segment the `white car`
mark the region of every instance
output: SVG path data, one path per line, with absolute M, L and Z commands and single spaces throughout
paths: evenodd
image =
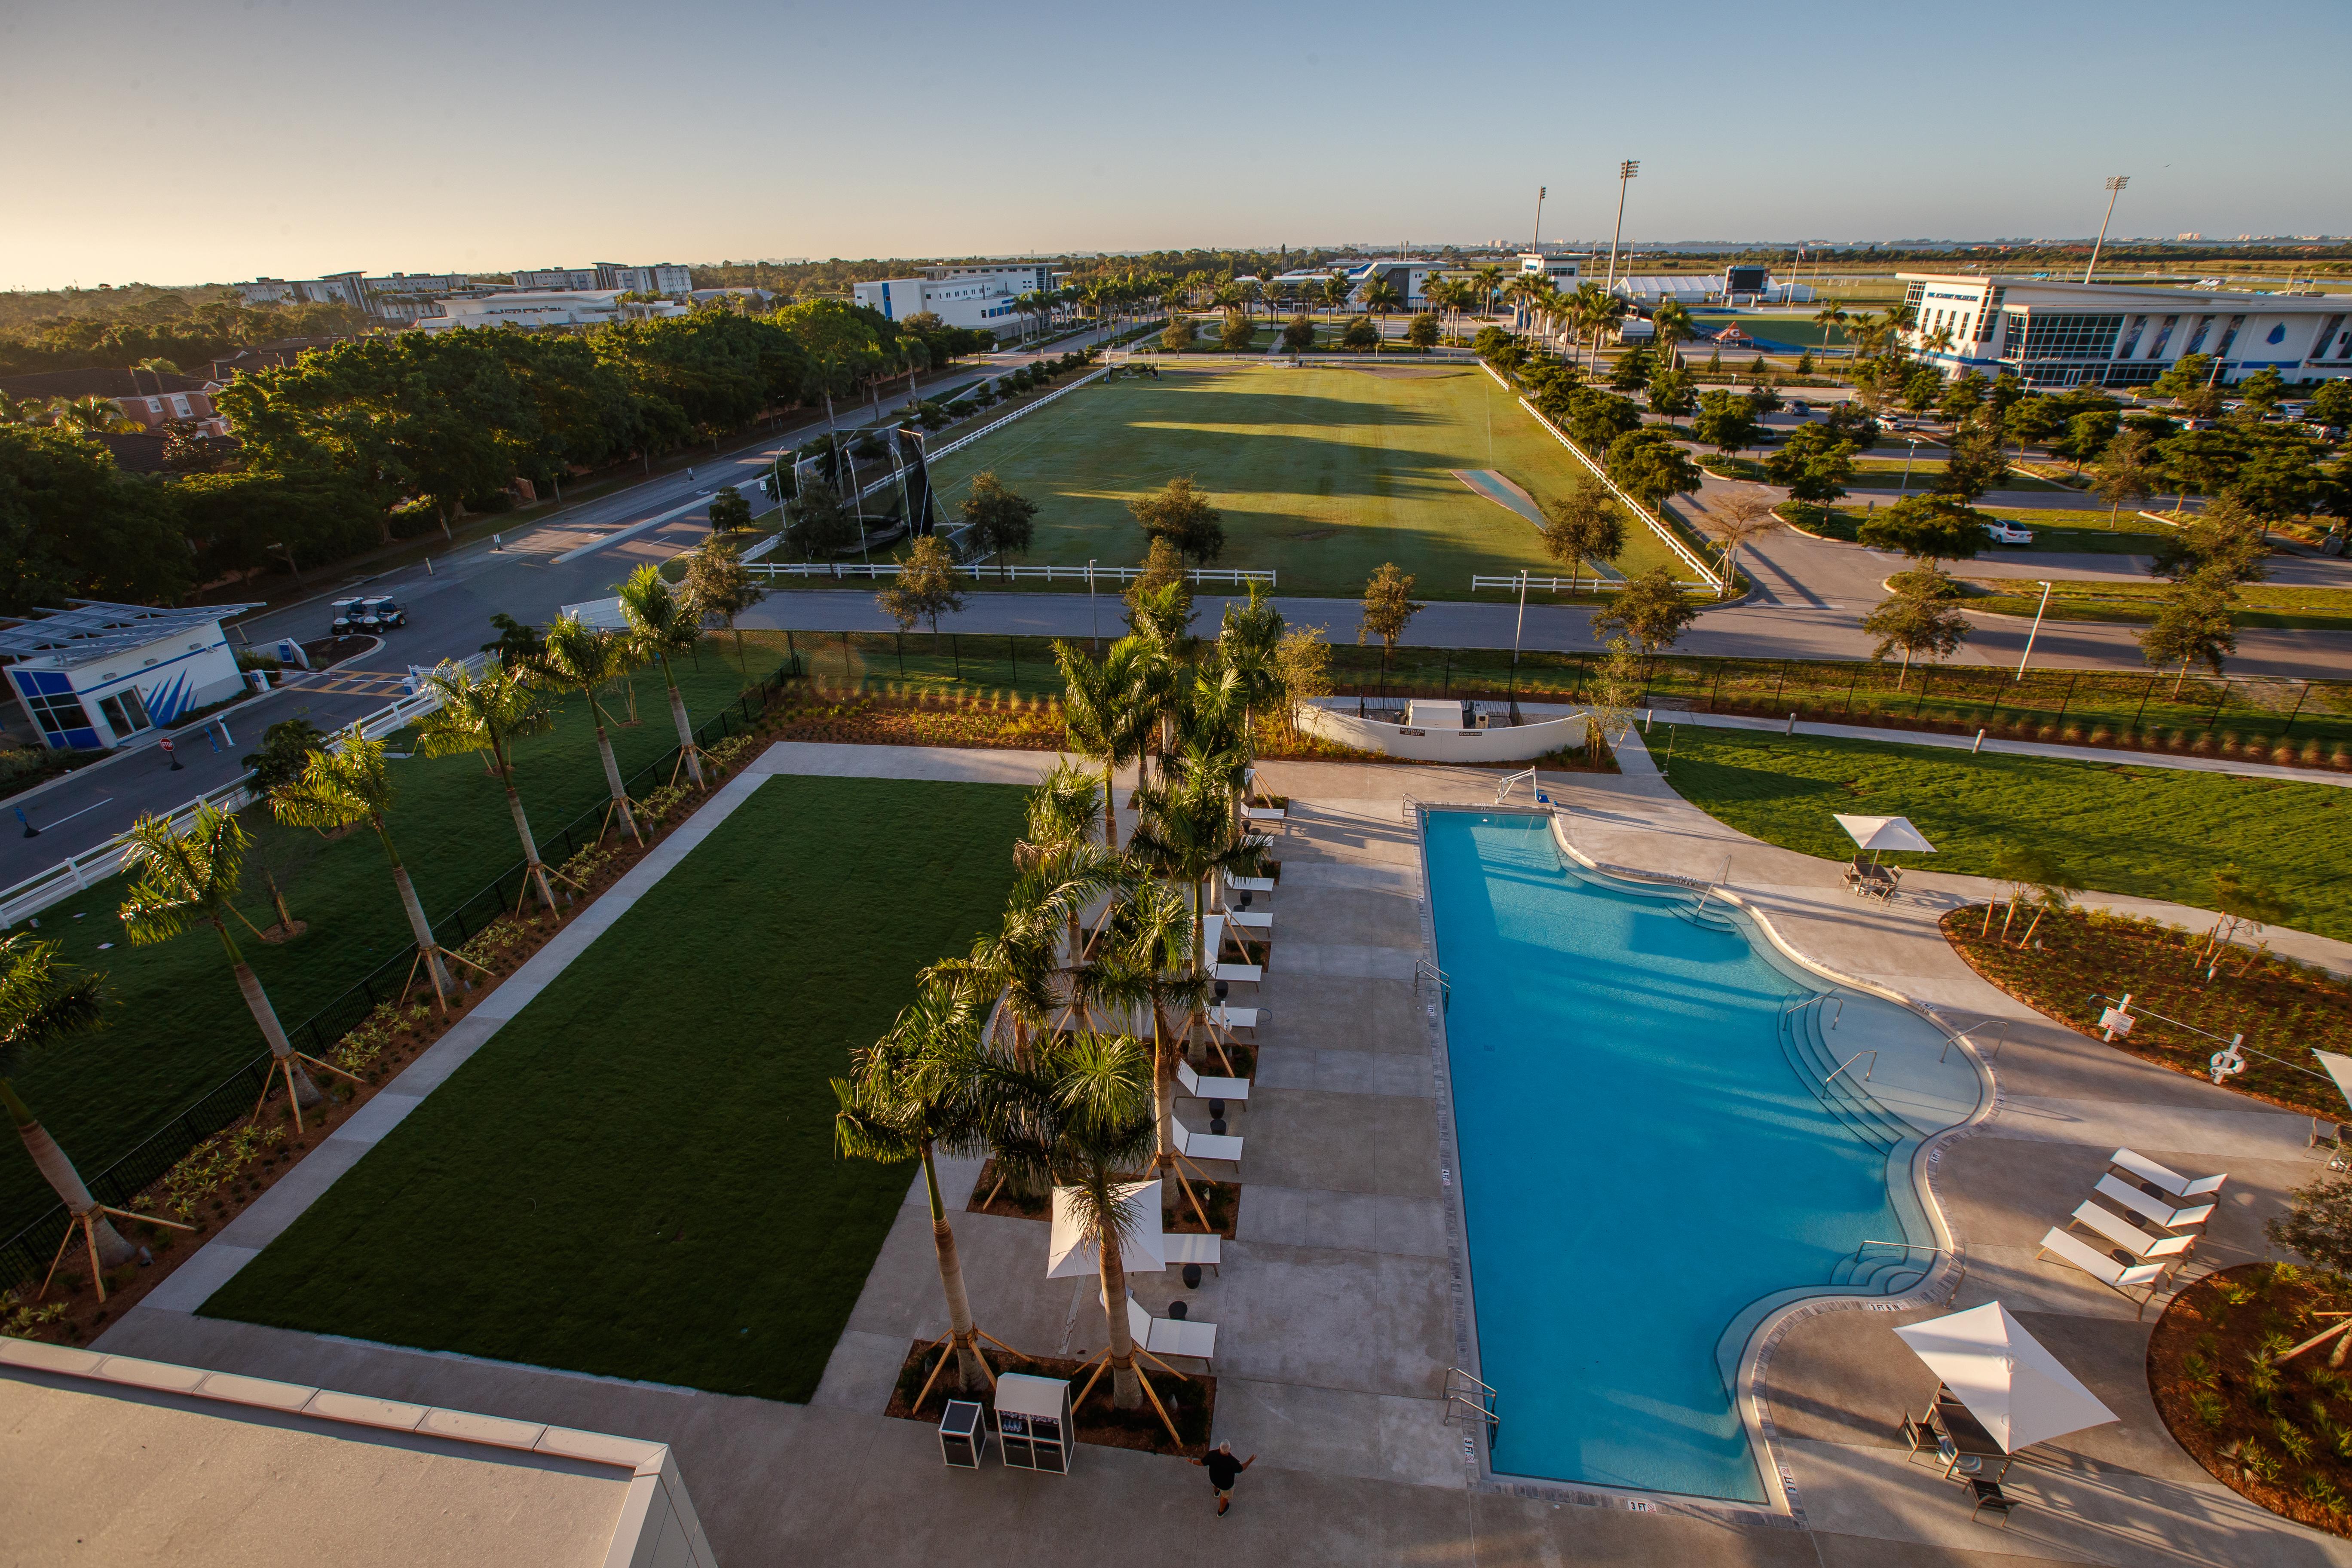
M 1982 525 L 1993 543 L 2011 545 L 2032 545 L 2034 537 L 2032 531 L 2021 524 L 2002 520 L 1993 520 Z

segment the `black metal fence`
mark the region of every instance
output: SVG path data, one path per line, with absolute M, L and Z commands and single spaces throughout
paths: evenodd
M 266 1090 L 270 1056 L 265 1049 L 155 1130 L 133 1148 L 84 1180 L 98 1202 L 120 1208 L 161 1178 L 198 1144 L 252 1112 Z M 352 986 L 286 1032 L 293 1048 L 321 1058 L 383 1005 L 404 994 L 417 952 L 413 942 L 403 946 Z M 0 1245 L 0 1290 L 39 1281 L 56 1256 L 71 1217 L 60 1203 Z M 520 859 L 433 924 L 436 937 L 458 947 L 499 917 L 517 910 L 525 891 L 528 864 Z M 701 750 L 755 727 L 789 683 L 805 673 L 798 653 L 693 731 L 696 746 Z M 536 844 L 541 861 L 559 866 L 604 837 L 609 804 L 599 804 Z M 673 748 L 625 780 L 624 787 L 633 799 L 669 781 L 680 763 L 681 748 Z

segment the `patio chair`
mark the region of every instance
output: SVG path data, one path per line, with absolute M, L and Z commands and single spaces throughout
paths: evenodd
M 1250 1007 L 1239 1007 L 1221 1004 L 1211 1007 L 1208 1016 L 1215 1026 L 1230 1030 L 1244 1029 L 1255 1032 L 1265 1015 L 1264 1009 Z
M 2169 1258 L 2184 1258 L 2195 1247 L 2196 1237 L 2154 1237 L 2129 1220 L 2087 1200 L 2074 1210 L 2069 1226 L 2081 1226 L 2095 1232 L 2143 1262 Z
M 1178 1232 L 1162 1234 L 1163 1256 L 1168 1266 L 1202 1265 L 1220 1272 L 1222 1237 L 1215 1234 Z
M 1241 1136 L 1190 1133 L 1180 1120 L 1171 1117 L 1171 1141 L 1176 1152 L 1189 1159 L 1219 1161 L 1238 1163 L 1241 1159 L 1244 1140 Z
M 2049 1253 L 2094 1278 L 2130 1300 L 2133 1289 L 2145 1288 L 2145 1293 L 2137 1299 L 2140 1318 L 2144 1320 L 2146 1308 L 2173 1264 L 2170 1260 L 2126 1267 L 2061 1229 L 2053 1227 L 2042 1237 L 2035 1257 L 2037 1261 Z
M 1217 1328 L 1215 1324 L 1183 1319 L 1152 1318 L 1130 1292 L 1128 1301 L 1129 1332 L 1138 1346 L 1154 1355 L 1183 1355 L 1204 1361 L 1213 1360 Z
M 2336 1171 L 2347 1169 L 2352 1151 L 2346 1148 L 2345 1124 L 2314 1115 L 2307 1147 L 2328 1150 L 2329 1155 L 2327 1169 Z
M 1908 1448 L 1906 1462 L 1914 1461 L 1922 1451 L 1934 1451 L 1939 1441 L 1938 1436 L 1925 1418 L 1914 1418 L 1906 1413 L 1902 1421 L 1901 1435 Z
M 1190 1062 L 1179 1058 L 1176 1073 L 1180 1085 L 1187 1095 L 1202 1100 L 1226 1100 L 1247 1103 L 1251 1084 L 1249 1079 L 1224 1077 L 1202 1077 L 1194 1071 Z
M 2181 1230 L 2202 1226 L 2215 1211 L 2216 1205 L 2205 1204 L 2176 1208 L 2110 1174 L 2103 1174 L 2096 1184 L 2095 1192 L 2168 1230 Z
M 1969 1483 L 1974 1497 L 1971 1521 L 1976 1523 L 1984 1513 L 1990 1512 L 1999 1518 L 2004 1530 L 2017 1501 L 2002 1491 L 1999 1482 L 1972 1479 Z
M 1272 894 L 1276 889 L 1276 879 L 1269 877 L 1237 877 L 1229 869 L 1223 873 L 1224 886 L 1230 890 L 1235 892 L 1246 891 L 1255 894 Z
M 2127 1148 L 2118 1148 L 2111 1157 L 2110 1164 L 2174 1197 L 2183 1199 L 2207 1196 L 2219 1192 L 2227 1179 L 2227 1173 L 2194 1178 L 2186 1177 Z

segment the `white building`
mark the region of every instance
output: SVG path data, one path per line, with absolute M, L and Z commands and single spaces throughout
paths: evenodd
M 510 276 L 513 286 L 518 289 L 535 291 L 563 290 L 586 290 L 599 288 L 595 268 L 553 268 L 539 269 L 515 270 Z
M 433 302 L 442 296 L 478 288 L 467 274 L 393 274 L 372 277 L 354 271 L 300 280 L 264 278 L 233 286 L 247 304 L 295 303 L 332 303 L 361 310 L 378 320 L 404 322 L 432 313 Z
M 1686 306 L 1702 304 L 1719 298 L 1724 290 L 1721 275 L 1664 273 L 1651 275 L 1621 275 L 1616 279 L 1612 290 L 1636 306 L 1653 307 L 1671 300 Z
M 693 286 L 689 268 L 681 265 L 659 264 L 643 267 L 607 263 L 596 263 L 593 289 L 634 292 L 677 295 L 688 292 Z
M 1562 293 L 1571 292 L 1580 285 L 1581 256 L 1551 253 L 1520 252 L 1517 257 L 1519 274 L 1540 274 Z
M 419 318 L 414 324 L 419 330 L 436 333 L 457 328 L 509 326 L 525 328 L 603 325 L 620 320 L 684 315 L 689 307 L 675 300 L 622 301 L 619 289 L 583 290 L 506 291 L 440 300 L 441 315 Z
M 0 626 L 0 658 L 7 661 L 10 687 L 29 721 L 53 750 L 104 749 L 175 720 L 190 710 L 236 694 L 246 684 L 219 622 L 261 605 L 249 604 L 169 609 L 73 599 L 69 609 L 46 611 Z
M 2235 382 L 2268 367 L 2292 383 L 2352 375 L 2352 294 L 2268 294 L 2236 290 L 2088 284 L 1987 276 L 1901 273 L 1914 322 L 1903 338 L 1909 350 L 1950 375 L 1974 369 L 1990 377 L 2011 372 L 2030 387 L 2060 388 L 2086 384 L 2126 387 L 2148 384 L 2186 354 L 2214 357 L 2221 383 Z
M 961 279 L 993 279 L 1004 283 L 1013 294 L 1051 291 L 1068 277 L 1067 273 L 1055 274 L 1049 266 L 1040 263 L 967 263 L 928 266 L 919 269 L 926 279 L 936 281 Z
M 971 329 L 1002 329 L 1019 326 L 1023 315 L 1015 301 L 1031 289 L 1014 287 L 1014 278 L 1006 274 L 977 273 L 942 279 L 923 277 L 857 282 L 852 287 L 855 303 L 877 310 L 894 322 L 925 311 L 936 314 L 945 325 Z

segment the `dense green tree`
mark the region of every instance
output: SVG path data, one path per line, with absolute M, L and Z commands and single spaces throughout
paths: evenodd
M 1380 331 L 1369 316 L 1359 316 L 1352 319 L 1340 336 L 1341 346 L 1355 352 L 1377 351 L 1381 342 Z
M 1925 562 L 1973 559 L 1990 541 L 1984 528 L 1985 517 L 1954 496 L 1935 495 L 1909 497 L 1869 516 L 1858 528 L 1858 540 L 1867 547 L 1895 551 Z
M 1285 350 L 1293 353 L 1300 353 L 1313 348 L 1315 335 L 1313 322 L 1308 316 L 1302 312 L 1292 316 L 1282 330 L 1282 343 Z
M 877 596 L 877 604 L 905 629 L 911 629 L 919 620 L 929 620 L 936 646 L 940 615 L 961 611 L 966 600 L 961 590 L 967 581 L 958 569 L 943 540 L 934 535 L 914 539 L 909 553 L 901 561 L 899 572 Z
M 1822 508 L 1843 496 L 1853 471 L 1854 442 L 1842 437 L 1828 425 L 1806 424 L 1791 433 L 1781 447 L 1766 458 L 1767 472 L 1772 482 L 1787 488 L 1792 500 L 1814 508 Z
M 1539 531 L 1546 550 L 1555 562 L 1570 566 L 1572 595 L 1584 562 L 1613 562 L 1626 546 L 1626 521 L 1622 510 L 1601 484 L 1582 479 L 1566 496 L 1545 502 L 1546 521 Z
M 2155 571 L 2179 584 L 2200 576 L 2234 584 L 2263 580 L 2265 574 L 2264 560 L 2268 552 L 2263 521 L 2236 494 L 2224 494 L 2194 518 L 2160 537 L 2152 561 Z
M 1752 399 L 1720 389 L 1711 389 L 1700 395 L 1698 412 L 1691 426 L 1693 437 L 1727 455 L 1734 455 L 1757 442 L 1760 430 Z
M 973 476 L 968 495 L 960 506 L 960 513 L 970 529 L 964 547 L 967 559 L 983 559 L 991 554 L 1025 553 L 1033 542 L 1038 505 L 1004 485 L 991 469 Z
M 1379 640 L 1382 648 L 1381 680 L 1385 692 L 1385 674 L 1395 647 L 1411 622 L 1426 605 L 1412 600 L 1415 576 L 1402 572 L 1394 563 L 1384 563 L 1368 580 L 1361 603 L 1358 644 L 1372 637 Z
M 1956 604 L 1961 590 L 1949 575 L 1931 563 L 1927 567 L 1898 573 L 1888 581 L 1895 593 L 1876 606 L 1862 622 L 1864 631 L 1877 639 L 1873 657 L 1882 661 L 1899 648 L 1903 660 L 1898 690 L 1906 679 L 1909 665 L 1916 657 L 1940 659 L 1956 651 L 1969 635 L 1970 624 Z
M 1998 488 L 2011 471 L 1997 434 L 1989 428 L 1964 429 L 1951 440 L 1944 470 L 1935 478 L 1933 488 L 1936 492 L 1970 504 L 1988 491 Z
M 1696 493 L 1703 486 L 1705 474 L 1675 439 L 1675 433 L 1665 427 L 1647 426 L 1620 435 L 1609 446 L 1604 465 L 1612 481 L 1638 502 L 1654 511 L 1673 494 Z
M 168 498 L 160 487 L 120 475 L 106 449 L 66 428 L 0 426 L 0 615 L 18 615 L 77 596 L 142 603 L 175 600 L 195 585 L 189 550 L 173 520 Z
M 1651 409 L 1671 420 L 1690 412 L 1694 405 L 1694 378 L 1688 371 L 1662 369 L 1653 374 L 1647 391 Z
M 1196 563 L 1204 564 L 1220 555 L 1224 543 L 1221 515 L 1189 477 L 1179 475 L 1160 490 L 1130 500 L 1128 508 L 1150 541 L 1164 540 Z
M 2235 651 L 2234 612 L 2238 604 L 2234 584 L 2223 572 L 2197 573 L 2179 582 L 2165 597 L 2152 624 L 2137 637 L 2148 665 L 2158 668 L 2179 663 L 2173 695 L 2178 695 L 2190 663 L 2202 659 L 2216 677 L 2223 672 L 2225 656 Z
M 1690 599 L 1667 568 L 1660 564 L 1628 581 L 1605 608 L 1591 619 L 1596 634 L 1630 636 L 1644 656 L 1652 656 L 1675 643 L 1700 612 L 1701 605 Z
M 1425 350 L 1433 347 L 1439 341 L 1441 334 L 1440 322 L 1433 312 L 1423 311 L 1414 315 L 1406 329 L 1405 339 L 1410 344 Z
M 2063 435 L 2052 445 L 2055 454 L 2072 461 L 2077 473 L 2081 473 L 2085 466 L 2101 456 L 2120 430 L 2120 416 L 2110 409 L 2075 414 L 2068 419 Z
M 1245 311 L 1238 309 L 1226 311 L 1220 324 L 1220 343 L 1226 352 L 1235 353 L 1245 353 L 1252 349 L 1255 330 L 1255 319 Z

